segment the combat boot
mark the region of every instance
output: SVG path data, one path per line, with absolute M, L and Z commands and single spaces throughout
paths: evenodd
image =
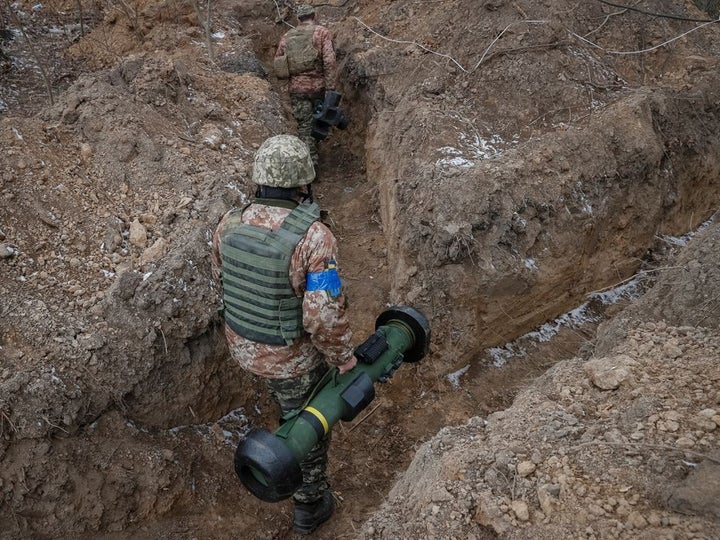
M 295 503 L 294 518 L 294 531 L 296 534 L 307 535 L 313 532 L 331 517 L 334 511 L 334 500 L 331 491 L 328 489 L 318 501 L 311 503 Z

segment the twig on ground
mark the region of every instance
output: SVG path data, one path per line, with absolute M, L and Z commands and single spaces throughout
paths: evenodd
M 686 268 L 683 266 L 671 266 L 667 267 L 661 267 L 649 270 L 642 270 L 631 276 L 618 282 L 603 288 L 596 290 L 588 292 L 585 296 L 589 296 L 607 291 L 631 281 L 637 277 L 641 275 L 649 274 L 663 270 L 681 269 Z
M 580 444 L 571 448 L 576 449 L 591 446 L 605 446 L 628 447 L 633 447 L 660 450 L 665 450 L 673 452 L 686 453 L 720 464 L 720 459 L 702 453 L 687 449 L 666 445 L 660 445 L 643 443 L 623 442 L 616 442 L 596 440 Z
M 14 424 L 9 417 L 4 411 L 0 411 L 0 412 L 2 423 L 0 423 L 0 435 L 2 435 L 4 431 L 4 430 L 3 426 L 5 421 L 7 421 L 12 431 L 12 432 L 16 432 L 17 430 Z
M 65 433 L 69 435 L 69 432 L 60 426 L 57 425 L 53 423 L 49 420 L 47 416 L 41 416 L 41 417 L 46 423 L 52 427 L 64 432 Z
M 168 352 L 168 350 L 167 341 L 163 330 L 161 325 L 160 323 L 159 328 L 160 332 L 163 339 L 164 347 L 166 355 Z
M 415 41 L 401 40 L 397 40 L 389 38 L 380 34 L 374 30 L 357 17 L 353 17 L 356 21 L 368 30 L 382 39 L 392 43 L 414 45 L 429 53 L 445 58 L 453 62 L 462 72 L 466 73 L 468 72 L 459 62 L 449 55 L 432 50 Z
M 278 20 L 279 19 L 285 24 L 291 28 L 294 28 L 294 26 L 286 21 L 285 19 L 280 12 L 280 8 L 278 4 L 277 0 L 273 0 L 275 4 L 278 16 Z
M 364 416 L 355 424 L 349 429 L 349 432 L 351 432 L 358 426 L 363 422 L 380 407 L 381 403 L 378 403 L 373 409 Z
M 626 51 L 608 50 L 597 44 L 571 31 L 569 33 L 583 42 L 606 53 L 616 55 L 630 55 L 646 53 L 662 47 L 680 39 L 691 33 L 711 24 L 715 24 L 719 22 L 718 20 L 713 20 L 699 25 L 692 29 L 663 42 L 651 47 L 638 50 Z

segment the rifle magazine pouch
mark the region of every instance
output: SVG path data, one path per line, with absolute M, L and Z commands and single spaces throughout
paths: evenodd
M 289 69 L 287 57 L 286 55 L 282 55 L 274 58 L 273 65 L 274 71 L 276 75 L 279 79 L 288 79 L 290 74 Z

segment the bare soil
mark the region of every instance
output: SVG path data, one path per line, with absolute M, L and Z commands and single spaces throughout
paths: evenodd
M 376 316 L 390 304 L 411 304 L 429 317 L 434 335 L 428 358 L 400 369 L 356 421 L 335 426 L 330 471 L 338 512 L 316 538 L 713 538 L 720 537 L 718 475 L 720 285 L 717 212 L 720 191 L 719 28 L 695 2 L 642 2 L 634 8 L 672 16 L 655 16 L 598 2 L 354 0 L 318 6 L 321 20 L 335 32 L 348 130 L 335 130 L 321 146 L 320 176 L 314 191 L 337 237 L 356 343 L 373 331 Z M 284 86 L 269 70 L 276 42 L 291 22 L 288 1 L 207 2 L 138 0 L 118 2 L 3 3 L 0 114 L 0 538 L 292 538 L 292 504 L 263 504 L 246 491 L 232 473 L 233 448 L 251 426 L 275 427 L 278 413 L 258 382 L 231 363 L 223 340 L 217 284 L 210 279 L 208 242 L 219 216 L 251 194 L 252 153 L 270 135 L 294 131 Z M 561 325 L 546 340 L 542 325 L 586 302 L 594 315 Z M 633 278 L 639 287 L 613 305 L 597 295 Z

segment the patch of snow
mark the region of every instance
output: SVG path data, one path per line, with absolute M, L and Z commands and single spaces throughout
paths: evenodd
M 62 380 L 57 376 L 56 369 L 54 366 L 51 366 L 51 370 L 50 374 L 51 380 L 52 382 L 60 384 L 64 384 Z
M 454 389 L 457 390 L 460 388 L 460 380 L 459 382 L 460 377 L 468 371 L 471 366 L 468 364 L 462 368 L 446 376 L 449 381 Z
M 600 316 L 593 313 L 590 308 L 591 301 L 587 301 L 572 310 L 541 326 L 536 330 L 527 333 L 513 341 L 501 347 L 495 347 L 486 349 L 493 366 L 500 367 L 504 365 L 511 359 L 526 356 L 529 347 L 535 347 L 540 343 L 547 343 L 564 328 L 574 328 L 587 323 L 600 321 Z M 642 290 L 638 277 L 611 290 L 589 294 L 590 300 L 597 300 L 604 306 L 612 305 L 622 299 L 636 299 Z
M 153 273 L 152 271 L 151 271 L 144 274 L 143 275 L 142 280 L 143 282 L 147 280 Z
M 219 137 L 216 135 L 210 135 L 202 140 L 212 146 L 213 145 L 217 142 Z
M 458 146 L 443 146 L 437 150 L 445 156 L 435 163 L 440 166 L 469 167 L 474 165 L 476 161 L 495 157 L 501 154 L 503 147 L 509 144 L 498 135 L 493 133 L 489 128 L 483 127 L 487 134 L 481 135 L 474 122 L 458 114 L 452 114 L 449 116 L 460 125 L 458 129 Z M 513 136 L 513 142 L 517 142 L 519 136 Z
M 641 291 L 641 285 L 638 278 L 635 278 L 623 284 L 610 290 L 591 294 L 589 298 L 597 299 L 605 306 L 611 305 L 616 303 L 623 298 L 628 298 L 633 299 L 638 297 Z
M 178 435 L 181 431 L 190 430 L 198 434 L 201 438 L 214 439 L 213 432 L 219 428 L 219 432 L 223 435 L 223 444 L 235 447 L 244 436 L 249 427 L 248 420 L 242 408 L 238 408 L 227 413 L 226 415 L 215 421 L 203 424 L 189 424 L 177 426 L 168 429 L 169 434 Z
M 523 263 L 525 267 L 526 268 L 530 270 L 538 270 L 535 259 L 531 258 L 523 259 Z
M 661 239 L 671 244 L 683 247 L 697 234 L 703 231 L 720 216 L 720 211 L 718 211 L 706 221 L 699 225 L 697 229 L 689 232 L 683 235 L 678 237 L 672 236 L 664 236 L 658 237 Z
M 443 165 L 456 167 L 463 168 L 468 168 L 473 166 L 474 162 L 468 160 L 461 157 L 455 157 L 453 158 L 444 158 L 437 161 L 437 164 L 442 166 Z

